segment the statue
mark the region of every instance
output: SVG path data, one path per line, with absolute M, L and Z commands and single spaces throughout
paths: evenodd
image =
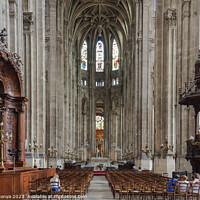
M 103 157 L 102 144 L 101 138 L 99 135 L 97 143 L 97 152 L 96 157 Z

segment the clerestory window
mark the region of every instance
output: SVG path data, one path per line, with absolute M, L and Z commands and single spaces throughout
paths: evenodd
M 103 42 L 99 40 L 96 45 L 96 72 L 103 72 L 104 70 L 104 47 Z

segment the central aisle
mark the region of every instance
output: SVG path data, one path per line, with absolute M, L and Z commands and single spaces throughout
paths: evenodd
M 113 199 L 113 196 L 111 190 L 109 186 L 109 184 L 105 177 L 106 176 L 94 176 L 91 182 L 90 183 L 90 184 L 87 195 L 87 200 L 100 200 Z

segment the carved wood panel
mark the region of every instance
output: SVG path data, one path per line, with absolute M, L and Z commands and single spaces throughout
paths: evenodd
M 18 78 L 15 71 L 11 67 L 5 66 L 5 63 L 1 61 L 0 64 L 0 79 L 3 81 L 4 85 L 5 88 L 4 88 L 8 94 L 15 96 L 20 96 L 20 87 L 19 83 Z
M 8 160 L 13 160 L 12 156 L 10 156 L 9 157 L 8 152 L 7 150 L 10 149 L 15 149 L 17 148 L 16 144 L 17 146 L 17 114 L 14 109 L 7 108 L 9 109 L 7 109 L 6 118 L 6 132 L 10 133 L 11 131 L 13 134 L 13 138 L 12 143 L 7 143 L 6 147 L 7 161 Z

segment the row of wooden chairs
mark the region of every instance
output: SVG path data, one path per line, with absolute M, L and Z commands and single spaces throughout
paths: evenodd
M 50 184 L 50 180 L 52 177 L 40 179 L 34 181 L 30 181 L 29 184 L 29 195 L 32 196 L 36 195 L 41 196 L 47 196 L 44 198 L 48 199 L 49 195 L 50 197 L 58 195 L 71 196 L 75 196 L 79 195 L 81 196 L 85 195 L 88 191 L 88 189 L 90 182 L 93 177 L 93 171 L 91 170 L 63 170 L 59 172 L 58 171 L 60 182 L 60 186 L 58 182 L 52 182 Z M 58 191 L 53 191 L 51 187 L 52 183 L 58 188 Z
M 125 171 L 124 171 L 111 170 L 106 172 L 106 177 L 113 193 L 114 198 L 116 198 L 116 194 L 118 194 L 120 200 L 124 198 L 129 199 L 142 199 L 171 199 L 169 198 L 176 199 L 182 199 L 180 198 L 189 199 L 187 198 L 195 199 L 199 199 L 199 184 L 194 184 L 189 187 L 189 184 L 183 191 L 183 186 L 185 186 L 184 184 L 170 183 L 169 182 L 169 178 L 167 177 L 162 176 L 158 174 L 150 173 L 145 173 L 133 172 L 129 170 Z

